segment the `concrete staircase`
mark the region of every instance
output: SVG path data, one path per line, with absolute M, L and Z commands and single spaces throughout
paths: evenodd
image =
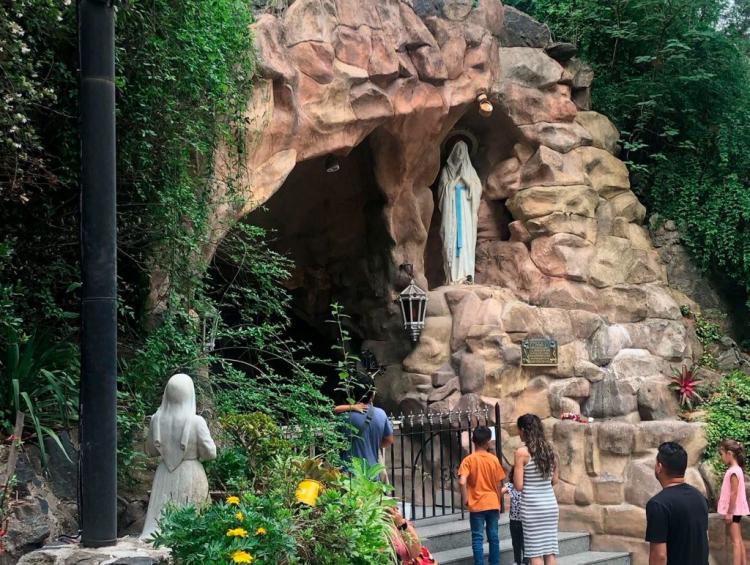
M 416 527 L 424 545 L 428 547 L 439 565 L 473 565 L 469 521 L 467 513 L 464 520 L 458 515 L 429 518 L 416 521 Z M 560 554 L 558 558 L 558 565 L 631 565 L 631 559 L 629 553 L 591 551 L 590 535 L 586 533 L 576 533 L 560 532 L 559 537 Z M 500 525 L 501 565 L 513 565 L 513 557 L 508 514 L 500 515 Z M 485 543 L 485 560 L 487 559 L 488 549 Z

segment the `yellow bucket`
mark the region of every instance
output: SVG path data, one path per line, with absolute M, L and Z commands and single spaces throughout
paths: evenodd
M 297 500 L 302 503 L 306 504 L 310 506 L 315 506 L 323 485 L 319 481 L 312 479 L 304 479 L 299 484 L 295 494 Z

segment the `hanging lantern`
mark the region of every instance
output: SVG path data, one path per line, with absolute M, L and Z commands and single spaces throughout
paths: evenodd
M 421 333 L 425 326 L 426 306 L 428 299 L 426 292 L 417 286 L 413 277 L 413 273 L 410 272 L 411 279 L 410 283 L 399 295 L 398 300 L 401 309 L 404 328 L 408 333 L 412 342 L 416 343 L 419 339 Z
M 485 93 L 478 95 L 477 101 L 479 105 L 479 112 L 481 116 L 486 118 L 491 116 L 494 109 L 492 104 Z

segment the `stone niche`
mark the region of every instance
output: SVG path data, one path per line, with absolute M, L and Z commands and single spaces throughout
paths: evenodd
M 332 298 L 345 304 L 356 334 L 387 368 L 377 382 L 380 400 L 389 411 L 444 410 L 500 405 L 505 454 L 510 457 L 518 442 L 514 421 L 529 411 L 540 415 L 561 457 L 561 526 L 592 531 L 597 546 L 635 550 L 635 563 L 644 563 L 644 503 L 654 488 L 652 468 L 656 448 L 662 440 L 682 440 L 691 455 L 689 481 L 706 490 L 696 466 L 705 443 L 700 425 L 680 422 L 676 399 L 667 386 L 671 372 L 701 353 L 692 329 L 683 321 L 663 264 L 643 224 L 646 210 L 631 190 L 627 167 L 617 158 L 619 135 L 610 120 L 590 109 L 591 70 L 584 63 L 552 49 L 549 29 L 497 0 L 481 0 L 469 11 L 444 13 L 445 3 L 396 0 L 297 0 L 281 15 L 262 14 L 253 26 L 261 77 L 246 113 L 248 148 L 239 185 L 242 198 L 226 203 L 229 152 L 220 150 L 214 191 L 216 243 L 206 254 L 211 257 L 231 221 L 247 219 L 277 231 L 276 248 L 289 253 L 298 265 L 289 284 L 300 314 L 316 324 Z M 451 136 L 468 130 L 478 141 L 473 161 L 483 184 L 474 285 L 443 286 L 435 187 Z M 426 326 L 419 342 L 411 348 L 392 300 L 409 281 L 399 265 L 412 263 L 419 286 L 430 290 Z M 538 368 L 520 366 L 523 338 L 554 336 L 560 345 L 558 366 Z M 478 116 L 476 98 L 484 92 L 495 106 L 490 119 Z M 563 411 L 594 417 L 589 425 L 558 420 Z M 330 154 L 340 159 L 339 173 L 324 172 Z

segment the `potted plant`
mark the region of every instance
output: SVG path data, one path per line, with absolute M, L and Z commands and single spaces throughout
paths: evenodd
M 329 483 L 336 480 L 339 474 L 338 471 L 324 464 L 322 460 L 318 459 L 307 459 L 302 463 L 301 468 L 305 477 L 299 484 L 296 491 L 295 496 L 298 501 L 309 506 L 315 506 L 318 498 L 322 490 L 325 483 Z

